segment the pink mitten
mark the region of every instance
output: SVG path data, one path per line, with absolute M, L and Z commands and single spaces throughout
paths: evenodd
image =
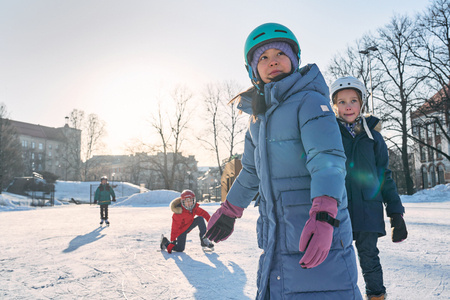
M 241 217 L 243 213 L 244 208 L 239 207 L 232 204 L 226 200 L 221 206 L 211 217 L 208 223 L 207 227 L 207 231 L 204 236 L 217 243 L 227 239 L 231 235 L 234 230 L 235 219 Z
M 317 266 L 325 260 L 329 252 L 333 237 L 333 226 L 338 227 L 339 225 L 339 221 L 335 219 L 338 210 L 336 200 L 327 196 L 313 198 L 313 203 L 309 213 L 310 217 L 304 227 L 300 238 L 299 249 L 301 252 L 305 252 L 299 263 L 304 268 L 312 268 Z

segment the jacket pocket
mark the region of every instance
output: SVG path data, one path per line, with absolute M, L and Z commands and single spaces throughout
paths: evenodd
M 375 201 L 382 202 L 382 198 L 381 194 L 379 190 L 375 188 L 364 188 L 366 189 L 362 189 L 362 198 L 366 201 Z
M 306 222 L 309 218 L 309 211 L 311 207 L 310 194 L 310 189 L 306 190 L 301 190 L 282 192 L 281 194 L 282 214 L 280 217 L 280 231 L 281 235 L 280 239 L 282 252 L 295 253 L 299 253 L 299 243 L 301 234 Z

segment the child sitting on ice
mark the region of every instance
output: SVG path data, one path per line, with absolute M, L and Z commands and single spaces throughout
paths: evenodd
M 162 250 L 166 249 L 168 253 L 172 253 L 172 251 L 183 252 L 185 248 L 187 234 L 193 229 L 198 226 L 200 231 L 199 235 L 201 244 L 202 247 L 213 248 L 214 244 L 209 241 L 209 239 L 203 237 L 206 232 L 205 218 L 208 222 L 210 218 L 209 213 L 202 209 L 196 201 L 195 194 L 190 190 L 185 190 L 181 193 L 181 197 L 176 198 L 171 202 L 170 207 L 173 212 L 172 220 L 171 235 L 170 242 L 166 237 L 162 236 L 160 246 Z

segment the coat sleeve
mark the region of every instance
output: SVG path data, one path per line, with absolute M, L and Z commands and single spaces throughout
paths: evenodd
M 255 147 L 252 141 L 249 130 L 248 129 L 245 136 L 244 153 L 242 159 L 242 169 L 233 184 L 227 196 L 227 200 L 234 205 L 242 208 L 246 208 L 251 202 L 257 193 L 260 181 L 257 175 L 255 165 L 255 159 L 254 157 Z
M 97 188 L 94 196 L 94 200 L 97 201 L 99 200 L 100 191 L 99 188 Z
M 180 228 L 183 220 L 183 218 L 181 214 L 176 214 L 174 213 L 172 217 L 171 236 L 170 241 L 175 241 L 178 236 L 182 233 Z
M 112 187 L 110 187 L 110 193 L 114 200 L 116 197 L 115 193 Z
M 394 213 L 404 213 L 404 208 L 399 197 L 396 185 L 392 178 L 392 171 L 388 168 L 389 160 L 387 146 L 383 138 L 379 132 L 372 131 L 375 141 L 375 156 L 377 172 L 383 200 L 383 202 L 386 206 L 386 212 L 389 217 Z
M 316 197 L 325 195 L 334 198 L 340 203 L 345 195 L 345 173 L 346 175 L 345 162 L 346 158 L 342 142 L 341 134 L 335 116 L 328 99 L 318 93 L 312 92 L 304 97 L 298 113 L 301 136 L 306 155 L 306 166 L 311 176 L 311 200 Z
M 210 216 L 208 212 L 203 209 L 199 207 L 197 207 L 196 211 L 196 215 L 203 217 L 207 222 L 209 222 Z

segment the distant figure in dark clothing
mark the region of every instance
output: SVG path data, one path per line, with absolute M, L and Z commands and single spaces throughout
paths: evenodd
M 100 206 L 100 212 L 101 220 L 100 225 L 102 225 L 104 221 L 107 225 L 109 225 L 108 216 L 108 205 L 111 204 L 111 198 L 115 203 L 116 199 L 116 197 L 114 191 L 110 185 L 109 186 L 107 178 L 108 177 L 105 176 L 101 177 L 101 183 L 97 189 L 95 193 L 94 200 L 94 204 L 98 203 Z

